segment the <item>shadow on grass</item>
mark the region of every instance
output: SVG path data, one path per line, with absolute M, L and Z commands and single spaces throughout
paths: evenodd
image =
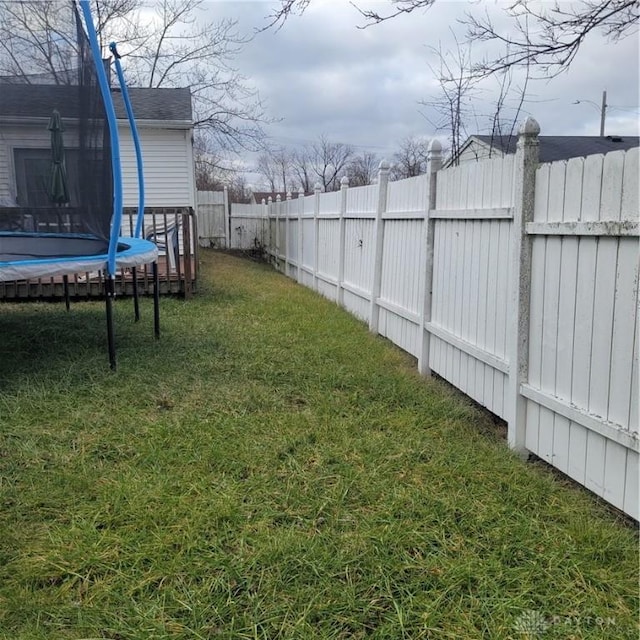
M 70 312 L 66 311 L 63 304 L 47 303 L 8 304 L 0 309 L 0 331 L 2 338 L 0 345 L 0 383 L 3 388 L 17 384 L 22 376 L 31 378 L 45 372 L 50 379 L 55 379 L 56 373 L 67 372 L 70 366 L 81 363 L 85 366 L 103 366 L 105 373 L 109 371 L 106 323 L 104 303 L 99 302 L 73 303 Z M 132 330 L 126 325 L 133 325 L 133 311 L 130 320 L 124 317 L 124 309 L 117 309 L 115 319 L 116 343 Z
M 211 327 L 202 328 L 192 316 L 209 317 L 212 309 L 201 305 L 197 299 L 188 302 L 178 299 L 162 298 L 160 311 L 161 339 L 154 338 L 152 300 L 141 300 L 141 322 L 134 322 L 132 300 L 121 298 L 114 304 L 114 316 L 117 368 L 115 377 L 109 367 L 105 308 L 102 301 L 73 304 L 69 313 L 62 304 L 48 303 L 0 304 L 0 389 L 5 392 L 20 391 L 34 383 L 50 389 L 79 392 L 101 380 L 108 385 L 103 390 L 134 384 L 139 389 L 193 378 L 210 372 L 226 351 L 220 337 Z M 190 322 L 184 323 L 188 315 Z

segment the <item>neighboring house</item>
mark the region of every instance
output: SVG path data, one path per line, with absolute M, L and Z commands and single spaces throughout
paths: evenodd
M 596 154 L 603 154 L 618 150 L 627 150 L 640 145 L 640 138 L 636 136 L 539 136 L 539 161 L 543 163 Z M 490 157 L 501 157 L 507 154 L 516 153 L 517 135 L 509 136 L 472 135 L 462 146 L 458 155 L 458 163 L 484 159 Z M 454 164 L 454 158 L 450 158 L 443 164 L 446 168 Z
M 73 165 L 77 160 L 77 133 L 69 113 L 73 113 L 74 87 L 67 85 L 3 84 L 0 88 L 0 206 L 40 206 L 46 204 L 46 196 L 40 186 L 50 171 L 50 133 L 47 128 L 53 104 L 65 105 L 63 118 L 65 151 L 71 192 L 73 189 Z M 149 207 L 196 207 L 193 144 L 193 121 L 190 89 L 186 88 L 129 88 L 130 95 L 142 147 L 145 183 L 145 204 Z M 137 172 L 134 148 L 120 91 L 114 87 L 112 91 L 119 126 L 125 207 L 136 207 L 138 199 Z
M 252 192 L 250 199 L 250 204 L 261 204 L 263 201 L 268 202 L 270 197 L 273 202 L 276 202 L 279 195 L 281 201 L 285 201 L 290 194 L 291 199 L 297 199 L 299 194 L 296 190 L 295 192 L 286 193 L 288 192 Z

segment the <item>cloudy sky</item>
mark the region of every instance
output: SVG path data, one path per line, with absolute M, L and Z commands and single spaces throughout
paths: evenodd
M 501 3 L 439 0 L 429 11 L 418 11 L 366 29 L 357 28 L 364 20 L 347 0 L 313 0 L 304 15 L 291 17 L 281 29 L 258 33 L 234 62 L 239 70 L 258 91 L 268 114 L 279 121 L 265 127 L 274 145 L 295 146 L 311 142 L 321 135 L 389 158 L 403 137 L 444 135 L 437 130 L 438 114 L 419 103 L 436 99 L 440 94 L 432 69 L 438 63 L 432 47 L 452 48 L 454 30 L 462 40 L 465 30 L 457 22 L 467 12 L 488 12 L 499 21 L 502 15 Z M 585 42 L 569 71 L 553 79 L 530 82 L 523 115 L 532 115 L 539 121 L 543 135 L 599 135 L 599 106 L 603 90 L 607 89 L 607 134 L 639 135 L 639 39 L 637 33 L 613 45 L 596 33 Z M 206 4 L 207 15 L 213 18 L 231 17 L 238 20 L 239 28 L 247 34 L 263 26 L 276 3 L 237 0 L 230 2 L 212 0 Z M 477 98 L 468 126 L 468 132 L 486 131 L 488 115 L 497 93 L 497 81 L 489 80 L 484 87 L 484 99 Z M 386 4 L 380 0 L 359 0 L 362 7 L 384 10 Z M 482 43 L 473 44 L 474 57 L 481 57 L 484 51 Z

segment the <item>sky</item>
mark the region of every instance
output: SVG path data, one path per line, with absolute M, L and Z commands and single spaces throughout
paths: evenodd
M 258 92 L 268 115 L 277 120 L 264 128 L 272 145 L 294 147 L 314 142 L 322 134 L 332 141 L 353 145 L 356 151 L 370 151 L 389 159 L 404 137 L 447 137 L 437 126 L 440 117 L 431 108 L 420 103 L 437 99 L 441 92 L 433 71 L 438 62 L 433 47 L 446 51 L 454 45 L 453 32 L 462 40 L 465 29 L 457 22 L 467 12 L 488 12 L 501 24 L 503 3 L 437 0 L 436 6 L 359 30 L 363 18 L 347 0 L 313 0 L 303 16 L 293 16 L 280 28 L 254 33 L 264 26 L 276 3 L 270 2 L 208 0 L 204 6 L 208 19 L 234 18 L 241 32 L 256 34 L 234 61 L 235 67 Z M 538 120 L 542 135 L 599 135 L 601 91 L 607 90 L 606 134 L 639 135 L 639 38 L 637 33 L 613 44 L 597 33 L 588 37 L 568 71 L 555 78 L 530 81 L 520 120 L 530 115 Z M 485 83 L 483 94 L 474 100 L 475 117 L 469 117 L 467 133 L 486 132 L 487 120 L 497 95 L 497 81 L 492 79 Z M 355 0 L 364 8 L 384 9 L 390 5 L 380 0 Z M 477 59 L 485 53 L 482 42 L 472 44 L 472 54 Z

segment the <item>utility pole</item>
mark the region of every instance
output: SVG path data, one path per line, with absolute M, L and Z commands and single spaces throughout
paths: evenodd
M 606 99 L 607 93 L 605 89 L 602 94 L 601 110 L 600 131 L 600 137 L 604 137 L 605 133 L 605 124 L 606 106 L 607 108 Z

